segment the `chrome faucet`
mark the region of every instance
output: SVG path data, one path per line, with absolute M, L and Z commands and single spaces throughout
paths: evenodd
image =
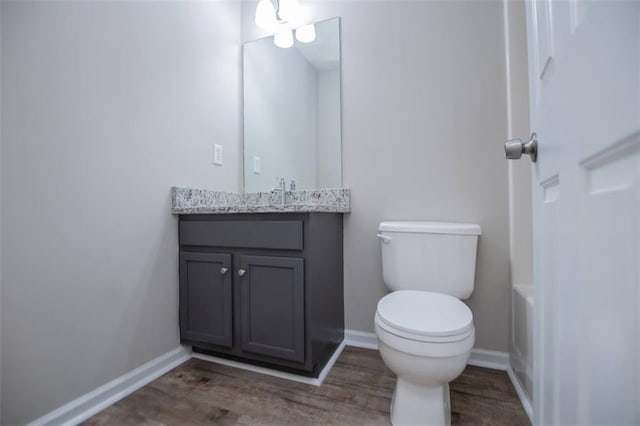
M 276 187 L 272 188 L 271 193 L 280 192 L 281 198 L 281 203 L 284 207 L 285 203 L 286 185 L 285 178 L 280 178 L 278 182 L 279 187 Z

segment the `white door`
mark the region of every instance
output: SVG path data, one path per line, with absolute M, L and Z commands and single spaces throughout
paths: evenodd
M 531 127 L 538 136 L 538 159 L 534 167 L 533 191 L 534 225 L 534 278 L 536 289 L 534 347 L 534 423 L 546 425 L 607 425 L 640 424 L 640 31 L 640 1 L 620 1 L 538 0 L 527 2 Z

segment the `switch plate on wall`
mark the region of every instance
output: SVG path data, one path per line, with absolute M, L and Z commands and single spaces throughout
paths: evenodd
M 260 174 L 261 172 L 261 159 L 259 156 L 255 156 L 253 157 L 254 171 L 253 169 L 254 174 Z
M 213 164 L 218 165 L 222 165 L 223 163 L 223 150 L 222 146 L 218 144 L 214 144 L 213 151 Z

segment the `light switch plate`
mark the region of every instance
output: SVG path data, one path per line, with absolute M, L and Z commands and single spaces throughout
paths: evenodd
M 253 159 L 253 169 L 254 174 L 260 174 L 261 172 L 261 158 L 258 156 L 254 156 Z
M 222 146 L 218 144 L 214 144 L 213 155 L 213 164 L 218 165 L 222 165 L 223 163 L 223 148 Z

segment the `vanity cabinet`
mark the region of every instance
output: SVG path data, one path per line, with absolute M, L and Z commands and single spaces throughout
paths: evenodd
M 269 256 L 255 256 L 241 255 L 240 260 L 240 270 L 244 275 L 239 279 L 242 347 L 243 351 L 266 355 L 278 358 L 301 362 L 304 362 L 304 259 Z
M 180 265 L 180 333 L 182 342 L 191 345 L 195 351 L 285 370 L 316 377 L 344 337 L 342 225 L 342 213 L 260 213 L 256 214 L 184 215 L 179 218 Z
M 181 251 L 180 256 L 180 322 L 182 338 L 194 341 L 199 341 L 226 347 L 232 347 L 232 297 L 231 258 L 231 254 Z

